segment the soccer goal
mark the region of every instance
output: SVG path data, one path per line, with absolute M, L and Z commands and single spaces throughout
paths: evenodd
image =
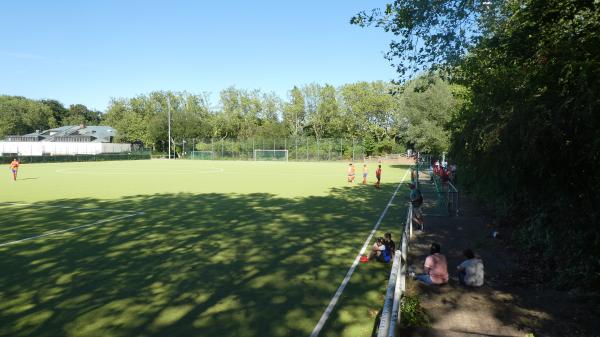
M 214 158 L 214 151 L 192 151 L 191 154 L 190 158 L 192 159 L 199 160 L 213 160 Z
M 271 161 L 288 161 L 288 150 L 271 150 L 255 149 L 254 152 L 254 160 L 256 161 L 260 160 Z

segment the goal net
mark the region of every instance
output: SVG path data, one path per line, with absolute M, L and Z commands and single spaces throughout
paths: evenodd
M 254 160 L 257 161 L 284 161 L 288 162 L 288 150 L 269 150 L 255 149 L 254 152 Z
M 192 151 L 191 154 L 191 159 L 202 160 L 210 160 L 214 159 L 214 151 Z

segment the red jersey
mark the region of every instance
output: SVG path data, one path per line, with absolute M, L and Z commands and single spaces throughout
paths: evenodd
M 19 165 L 19 162 L 15 160 L 13 160 L 10 165 L 11 169 L 15 170 L 18 169 Z
M 381 171 L 382 171 L 380 167 L 377 168 L 375 173 L 377 177 L 380 177 L 381 175 Z

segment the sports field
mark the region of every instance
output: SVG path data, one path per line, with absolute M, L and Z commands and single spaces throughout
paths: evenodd
M 7 165 L 0 182 L 0 336 L 298 336 L 310 335 L 402 179 L 406 178 L 406 167 L 384 163 L 382 189 L 373 188 L 375 164 L 370 164 L 369 186 L 348 186 L 345 180 L 346 163 L 307 163 L 149 160 L 143 161 L 36 164 L 20 166 L 19 180 L 13 181 Z M 373 262 L 359 265 L 320 336 L 370 336 L 377 313 L 383 302 L 389 266 Z M 376 235 L 381 237 L 385 231 L 394 231 L 397 240 L 406 209 L 407 187 L 401 186 Z M 357 168 L 357 181 L 362 170 L 360 164 Z

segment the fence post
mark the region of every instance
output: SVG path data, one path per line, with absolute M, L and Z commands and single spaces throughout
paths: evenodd
M 318 137 L 316 137 L 317 145 L 317 161 L 321 160 L 320 159 L 320 141 Z
M 408 217 L 407 226 L 409 226 L 409 237 L 412 238 L 413 234 L 413 228 L 412 224 L 413 214 L 412 204 L 410 204 L 409 207 L 408 213 Z
M 459 216 L 459 212 L 460 208 L 458 207 L 460 207 L 459 202 L 460 198 L 458 189 L 456 189 L 456 216 Z
M 221 142 L 221 159 L 225 158 L 224 157 L 224 140 L 222 137 Z
M 309 153 L 308 140 L 308 136 L 306 139 L 306 159 L 308 162 L 309 158 Z

